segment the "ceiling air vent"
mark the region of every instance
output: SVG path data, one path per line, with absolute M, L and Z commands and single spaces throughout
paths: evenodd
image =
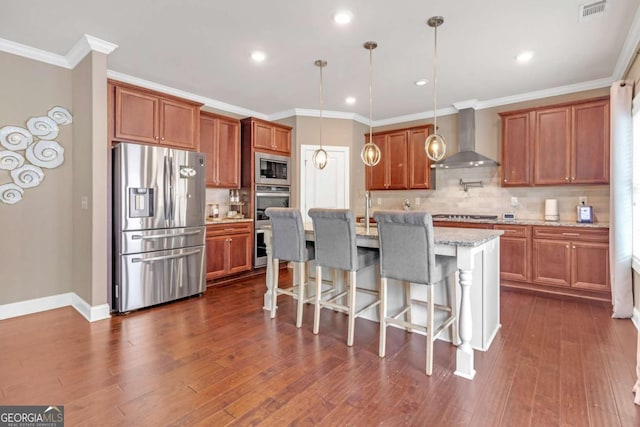
M 598 1 L 586 4 L 580 5 L 579 10 L 579 21 L 586 21 L 598 15 L 602 14 L 606 11 L 607 7 L 607 1 L 605 0 Z

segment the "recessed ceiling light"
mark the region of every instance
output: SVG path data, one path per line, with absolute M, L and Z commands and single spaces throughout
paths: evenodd
M 417 86 L 423 86 L 427 84 L 428 83 L 428 79 L 423 78 L 416 81 L 413 83 Z
M 516 59 L 519 63 L 523 64 L 528 62 L 533 58 L 534 54 L 532 51 L 524 51 L 517 55 Z
M 266 55 L 264 52 L 260 51 L 253 51 L 251 54 L 251 58 L 256 62 L 262 62 L 266 59 Z
M 345 98 L 345 102 L 348 104 L 355 104 L 356 100 L 356 98 L 352 96 L 349 96 Z
M 353 15 L 351 11 L 346 10 L 342 10 L 334 14 L 333 18 L 334 22 L 340 25 L 344 25 L 349 23 L 353 20 Z

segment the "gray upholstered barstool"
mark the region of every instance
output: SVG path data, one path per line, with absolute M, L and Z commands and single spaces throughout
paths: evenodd
M 275 318 L 277 296 L 281 294 L 287 295 L 297 298 L 297 306 L 296 327 L 301 328 L 304 304 L 313 301 L 313 297 L 304 297 L 310 293 L 305 293 L 305 287 L 308 287 L 308 283 L 305 264 L 309 261 L 314 259 L 314 247 L 312 242 L 306 242 L 304 228 L 300 211 L 292 208 L 266 208 L 265 213 L 270 219 L 272 232 L 271 245 L 273 262 L 272 266 L 273 276 L 271 307 L 270 317 Z M 279 261 L 287 261 L 296 263 L 297 277 L 294 275 L 292 287 L 284 289 L 278 288 L 279 270 Z
M 426 373 L 431 376 L 433 368 L 433 342 L 442 331 L 451 326 L 452 342 L 457 342 L 457 317 L 455 287 L 455 277 L 450 281 L 452 285 L 448 307 L 434 303 L 434 286 L 456 272 L 456 264 L 455 257 L 440 256 L 435 254 L 434 232 L 431 214 L 424 212 L 380 211 L 373 214 L 378 227 L 380 250 L 380 273 L 381 277 L 380 292 L 380 330 L 379 357 L 385 357 L 386 331 L 387 325 L 392 324 L 404 327 L 410 332 L 415 329 L 426 333 Z M 411 283 L 427 285 L 427 316 L 426 327 L 411 322 L 411 304 L 424 302 L 411 299 Z M 405 296 L 404 306 L 394 315 L 387 315 L 387 289 L 388 279 L 403 281 Z M 434 319 L 434 308 L 450 312 L 449 316 L 435 330 Z M 407 316 L 406 321 L 399 318 L 403 315 Z
M 352 211 L 344 209 L 326 209 L 312 208 L 308 213 L 313 222 L 315 241 L 316 267 L 316 292 L 313 333 L 317 334 L 319 330 L 320 312 L 321 308 L 328 307 L 348 314 L 348 333 L 347 342 L 348 346 L 353 346 L 355 320 L 366 310 L 379 304 L 379 294 L 378 290 L 358 288 L 356 282 L 356 274 L 359 269 L 375 264 L 378 259 L 378 251 L 371 249 L 357 247 L 354 216 Z M 347 289 L 324 300 L 320 298 L 320 292 L 322 281 L 322 267 L 340 270 L 348 272 Z M 374 300 L 356 312 L 356 291 L 367 293 L 375 296 Z M 336 301 L 346 297 L 346 304 L 341 304 Z

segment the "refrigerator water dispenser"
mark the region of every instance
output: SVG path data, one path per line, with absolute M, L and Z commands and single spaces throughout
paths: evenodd
M 137 218 L 154 217 L 154 188 L 129 188 L 129 218 Z

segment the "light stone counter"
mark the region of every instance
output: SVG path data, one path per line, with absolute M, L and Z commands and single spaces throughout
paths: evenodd
M 459 229 L 443 227 L 434 227 L 436 254 L 456 257 L 460 290 L 454 297 L 459 308 L 459 336 L 461 342 L 456 351 L 456 375 L 472 380 L 475 374 L 474 363 L 474 349 L 487 350 L 500 327 L 499 269 L 500 249 L 500 241 L 499 236 L 503 234 L 503 230 L 471 229 Z M 273 273 L 278 270 L 273 268 L 270 229 L 265 229 L 265 240 L 267 247 L 267 265 L 266 280 L 267 290 L 264 296 L 264 307 L 267 311 L 271 305 Z M 357 243 L 359 247 L 379 248 L 377 228 L 371 226 L 368 234 L 364 226 L 357 225 L 356 229 Z M 357 279 L 359 284 L 372 289 L 377 287 L 379 280 L 378 266 L 359 270 Z M 389 310 L 394 311 L 393 305 L 402 303 L 402 286 L 390 286 L 389 291 Z M 446 298 L 446 286 L 437 286 L 436 303 Z M 417 305 L 414 309 L 414 321 L 419 321 L 426 317 L 426 310 L 422 313 Z M 314 236 L 311 224 L 305 224 L 306 239 L 313 242 Z M 422 285 L 412 284 L 412 293 L 417 295 L 425 292 Z M 378 314 L 374 313 L 367 317 L 371 320 L 378 321 Z
M 253 218 L 229 218 L 226 217 L 222 218 L 214 219 L 208 218 L 204 221 L 206 225 L 222 224 L 236 223 L 249 222 L 253 222 Z
M 609 223 L 604 222 L 588 223 L 580 223 L 568 221 L 549 221 L 530 219 L 518 219 L 511 221 L 500 220 L 464 219 L 434 218 L 434 221 L 441 222 L 458 222 L 486 224 L 503 225 L 523 225 L 546 226 L 571 227 L 596 228 L 609 228 Z

